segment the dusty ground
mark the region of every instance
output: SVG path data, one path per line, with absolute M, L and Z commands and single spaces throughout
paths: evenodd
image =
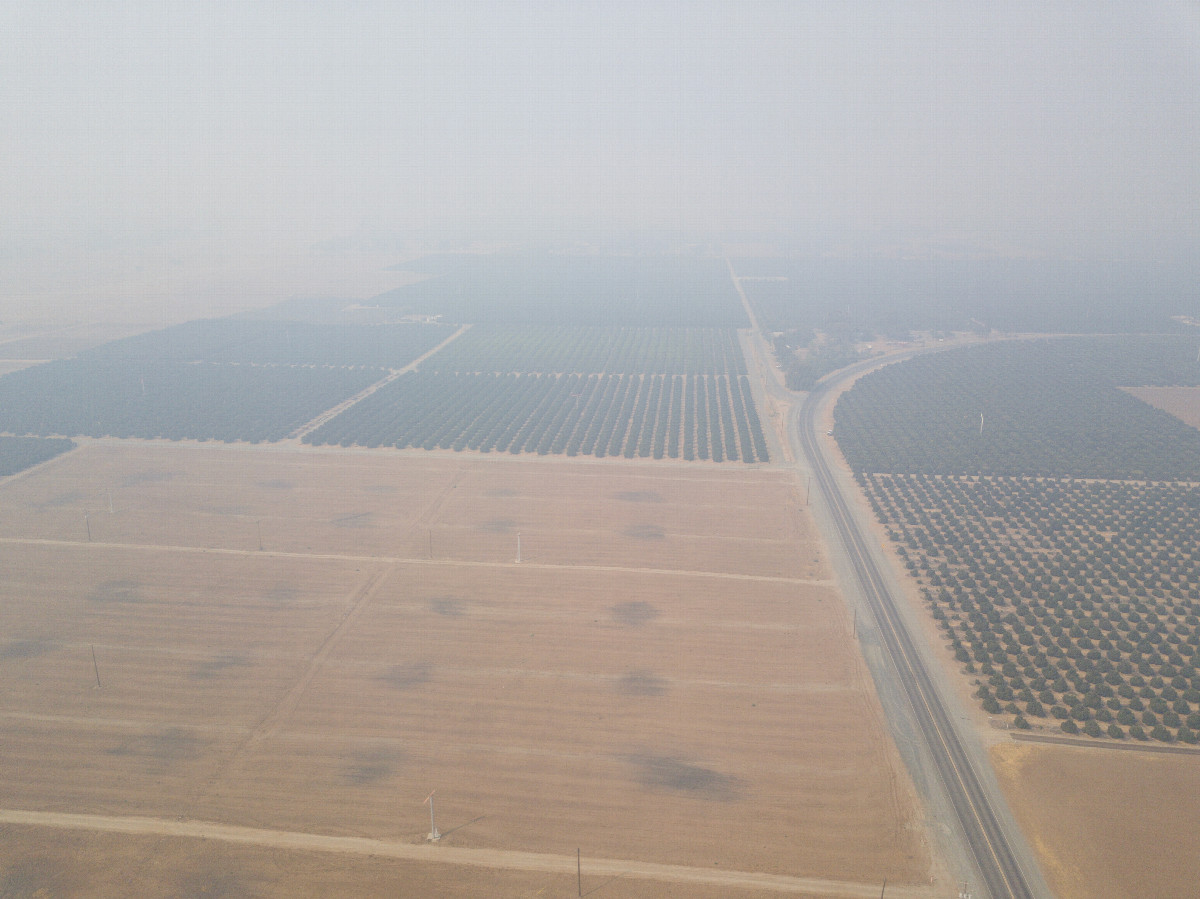
M 0 885 L 19 896 L 43 886 L 52 893 L 128 894 L 122 875 L 136 859 L 146 894 L 406 894 L 571 895 L 575 849 L 594 860 L 592 889 L 602 896 L 745 895 L 756 890 L 737 871 L 784 875 L 769 889 L 811 895 L 872 895 L 886 876 L 890 895 L 937 895 L 910 785 L 880 724 L 881 711 L 849 635 L 849 624 L 790 473 L 700 466 L 530 462 L 503 458 L 93 442 L 0 487 L 0 822 Z M 441 844 L 426 848 L 427 794 L 435 788 Z M 169 822 L 213 822 L 209 840 L 173 833 Z M 297 835 L 322 834 L 328 854 L 291 849 Z M 221 824 L 251 829 L 245 845 L 220 835 Z M 335 843 L 339 836 L 381 842 L 356 852 Z M 153 820 L 132 835 L 109 832 L 136 817 Z M 63 814 L 93 815 L 77 830 L 61 823 Z M 440 863 L 411 855 L 414 847 L 443 852 Z M 683 866 L 676 873 L 649 870 L 649 863 Z
M 1195 757 L 1097 749 L 1048 747 L 1008 743 L 990 750 L 996 769 L 1017 817 L 1041 858 L 1044 872 L 1060 899 L 1100 899 L 1136 896 L 1182 896 L 1194 894 L 1200 875 L 1200 835 L 1195 824 L 1200 815 L 1200 765 Z
M 1147 403 L 1169 413 L 1192 427 L 1200 428 L 1200 387 L 1138 387 L 1134 388 L 1124 388 L 1127 392 Z

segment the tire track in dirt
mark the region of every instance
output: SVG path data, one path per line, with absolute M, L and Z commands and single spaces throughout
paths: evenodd
M 131 835 L 201 839 L 286 850 L 327 852 L 390 858 L 424 863 L 525 871 L 561 875 L 576 873 L 576 857 L 511 850 L 475 849 L 253 828 L 216 823 L 129 816 L 111 816 L 0 809 L 0 824 L 67 829 Z M 872 899 L 879 895 L 879 885 L 754 872 L 708 869 L 633 860 L 584 858 L 583 868 L 588 876 L 682 883 L 808 896 Z M 904 899 L 928 899 L 936 894 L 930 886 L 901 884 L 888 886 L 888 896 Z
M 203 554 L 342 561 L 364 563 L 431 565 L 455 567 L 532 569 L 554 571 L 583 571 L 627 573 L 673 577 L 692 577 L 812 586 L 835 587 L 837 582 L 833 579 L 803 578 L 684 569 L 663 569 L 620 566 L 559 564 L 528 562 L 499 562 L 378 556 L 362 556 L 346 554 L 277 551 L 128 543 L 109 543 L 27 538 L 0 538 L 0 545 L 81 547 Z
M 390 572 L 394 566 L 388 565 L 370 574 L 351 598 L 348 609 L 311 658 L 300 678 L 247 736 L 204 788 L 202 793 L 211 793 L 237 766 L 247 754 L 276 732 L 298 706 L 306 690 L 351 623 L 355 620 Z

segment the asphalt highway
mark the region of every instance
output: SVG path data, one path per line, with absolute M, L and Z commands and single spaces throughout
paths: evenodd
M 829 389 L 828 383 L 812 391 L 801 408 L 792 436 L 797 436 L 863 595 L 874 613 L 885 649 L 913 708 L 915 719 L 924 737 L 932 761 L 944 785 L 989 895 L 995 899 L 1036 897 L 1001 824 L 994 813 L 990 797 L 978 777 L 935 684 L 929 674 L 897 608 L 896 603 L 841 490 L 817 434 L 819 410 Z

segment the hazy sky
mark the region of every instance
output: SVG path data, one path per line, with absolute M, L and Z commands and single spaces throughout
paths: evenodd
M 0 248 L 82 237 L 99 241 L 179 234 L 298 242 L 353 235 L 510 237 L 550 231 L 587 236 L 631 227 L 673 229 L 720 237 L 734 231 L 791 233 L 818 250 L 844 246 L 1098 256 L 1187 256 L 1200 249 L 1200 6 L 1190 2 L 731 2 L 362 3 L 3 2 L 0 9 Z

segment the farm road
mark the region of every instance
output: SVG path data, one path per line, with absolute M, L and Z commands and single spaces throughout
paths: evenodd
M 304 553 L 132 543 L 117 543 L 21 538 L 0 538 L 1 545 L 71 546 L 181 553 L 288 558 L 318 559 L 357 562 L 488 568 L 519 568 L 540 570 L 571 571 L 620 572 L 648 575 L 680 576 L 817 586 L 833 586 L 836 582 L 832 579 L 812 579 L 706 571 L 690 569 L 664 569 L 594 565 L 556 564 L 529 562 L 502 562 L 374 556 L 363 556 L 327 553 Z
M 576 871 L 576 857 L 507 850 L 475 849 L 253 828 L 197 821 L 183 821 L 148 817 L 92 815 L 0 809 L 0 824 L 56 828 L 121 834 L 203 839 L 286 850 L 317 851 L 382 857 L 429 863 L 570 875 Z M 627 860 L 584 858 L 586 876 L 685 883 L 799 895 L 872 899 L 879 894 L 879 885 L 739 871 L 719 870 Z M 889 896 L 911 899 L 934 896 L 931 888 L 896 885 L 887 890 Z
M 303 438 L 324 424 L 404 374 L 414 370 L 424 361 L 464 334 L 472 325 L 464 324 L 442 342 L 402 368 L 392 370 L 383 378 L 341 403 L 321 413 L 311 421 L 301 426 L 289 435 L 289 439 L 296 442 L 301 442 Z

